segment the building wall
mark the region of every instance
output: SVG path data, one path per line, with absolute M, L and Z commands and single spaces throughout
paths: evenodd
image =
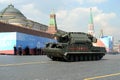
M 37 47 L 41 48 L 45 47 L 45 44 L 49 42 L 57 42 L 53 39 L 47 38 L 33 35 L 17 32 L 3 32 L 1 33 L 0 34 L 0 45 L 1 43 L 0 48 L 0 53 L 3 54 L 14 54 L 14 47 L 15 45 L 18 49 L 19 46 L 23 47 L 21 48 L 24 49 L 28 46 L 30 49 L 31 50 Z
M 16 33 L 14 32 L 2 32 L 4 33 L 0 33 L 0 51 L 3 50 L 12 50 L 14 45 L 16 45 Z
M 99 39 L 105 44 L 105 45 L 107 52 L 112 52 L 113 50 L 113 37 L 111 36 L 104 36 Z
M 17 31 L 16 37 L 17 35 L 16 42 L 17 42 L 16 45 L 17 47 L 21 45 L 24 49 L 26 46 L 29 46 L 29 48 L 34 48 L 38 46 L 41 48 L 44 48 L 46 43 L 51 42 L 55 42 L 55 40 L 53 39 L 48 38 L 44 37 L 37 36 L 25 34 L 23 33 L 18 33 Z

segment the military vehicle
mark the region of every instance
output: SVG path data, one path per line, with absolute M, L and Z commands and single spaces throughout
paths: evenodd
M 99 60 L 105 55 L 106 51 L 105 47 L 98 47 L 92 46 L 94 45 L 91 43 L 96 43 L 97 41 L 97 39 L 91 35 L 86 33 L 80 32 L 65 32 L 67 33 L 59 34 L 55 34 L 57 41 L 56 43 L 47 43 L 45 48 L 44 49 L 45 54 L 50 58 L 53 60 L 64 61 L 71 61 L 69 62 L 78 61 L 84 61 Z

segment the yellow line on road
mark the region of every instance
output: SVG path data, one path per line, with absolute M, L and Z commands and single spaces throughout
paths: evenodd
M 83 80 L 93 80 L 103 78 L 109 77 L 116 76 L 120 75 L 120 73 L 114 73 L 116 74 L 111 74 L 100 76 L 93 77 L 91 78 L 87 78 Z
M 13 66 L 20 66 L 24 65 L 37 64 L 41 64 L 50 63 L 50 61 L 44 62 L 46 61 L 43 61 L 39 62 L 28 62 L 22 63 L 10 64 L 0 64 L 0 67 L 4 67 Z

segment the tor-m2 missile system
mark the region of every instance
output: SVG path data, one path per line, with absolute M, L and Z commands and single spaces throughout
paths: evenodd
M 44 52 L 45 52 L 47 56 L 53 60 L 58 61 L 71 61 L 69 62 L 78 61 L 85 61 L 98 60 L 103 59 L 101 58 L 105 55 L 106 51 L 105 47 L 99 47 L 93 46 L 92 42 L 93 43 L 96 43 L 97 41 L 97 39 L 91 35 L 86 33 L 80 32 L 67 32 L 63 34 L 55 34 L 55 35 L 57 39 L 57 43 L 47 43 L 45 49 L 44 47 Z

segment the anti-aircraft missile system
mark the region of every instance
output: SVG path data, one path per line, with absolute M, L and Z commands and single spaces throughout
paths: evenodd
M 67 33 L 60 34 L 56 33 L 58 34 L 55 34 L 57 41 L 56 43 L 47 43 L 45 49 L 44 47 L 44 52 L 45 52 L 47 56 L 53 60 L 58 61 L 71 61 L 69 62 L 78 61 L 85 61 L 98 60 L 103 59 L 101 58 L 105 55 L 106 51 L 105 47 L 100 47 L 92 46 L 94 45 L 92 44 L 97 42 L 97 39 L 91 35 L 86 33 L 80 32 L 65 32 Z

